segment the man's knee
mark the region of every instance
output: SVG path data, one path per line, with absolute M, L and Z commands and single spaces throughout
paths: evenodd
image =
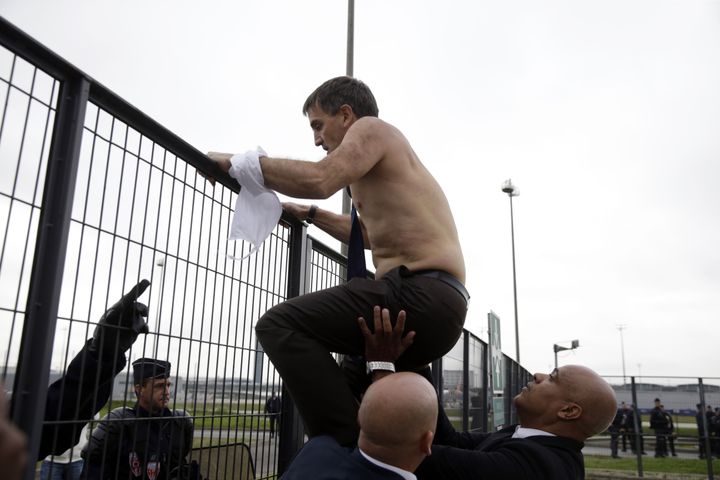
M 278 340 L 282 335 L 282 331 L 286 331 L 290 328 L 288 324 L 289 319 L 284 304 L 281 303 L 269 309 L 260 317 L 255 326 L 256 335 L 263 347 L 267 349 L 267 345 L 271 339 Z

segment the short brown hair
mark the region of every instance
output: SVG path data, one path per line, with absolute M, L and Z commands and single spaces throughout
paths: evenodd
M 369 116 L 377 117 L 379 112 L 375 98 L 370 89 L 360 80 L 347 76 L 339 76 L 331 79 L 325 82 L 309 95 L 303 106 L 303 114 L 307 115 L 309 109 L 317 105 L 326 113 L 332 115 L 336 114 L 342 105 L 346 104 L 350 106 L 358 118 Z

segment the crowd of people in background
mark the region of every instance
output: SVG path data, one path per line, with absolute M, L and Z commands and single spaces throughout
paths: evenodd
M 644 448 L 644 441 L 641 418 L 635 419 L 636 411 L 635 405 L 627 403 L 623 401 L 618 408 L 615 416 L 608 430 L 610 437 L 610 449 L 612 458 L 620 458 L 619 451 L 627 452 L 629 448 L 632 454 L 637 454 L 637 447 L 639 442 L 641 455 L 647 454 Z M 670 456 L 677 457 L 676 442 L 678 435 L 676 423 L 671 412 L 667 411 L 659 398 L 654 398 L 654 405 L 649 415 L 649 425 L 654 434 L 655 444 L 654 457 L 661 458 Z M 708 453 L 713 457 L 720 458 L 720 407 L 714 407 L 707 405 L 704 409 L 702 404 L 697 404 L 695 417 L 697 430 L 698 455 L 700 459 L 705 459 Z

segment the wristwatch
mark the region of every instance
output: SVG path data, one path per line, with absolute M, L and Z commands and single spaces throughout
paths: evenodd
M 312 224 L 314 220 L 315 215 L 318 208 L 318 206 L 314 204 L 313 203 L 309 209 L 307 216 L 304 221 L 309 224 Z
M 384 371 L 395 372 L 395 367 L 392 362 L 382 361 L 367 361 L 367 373 L 370 374 L 375 371 Z

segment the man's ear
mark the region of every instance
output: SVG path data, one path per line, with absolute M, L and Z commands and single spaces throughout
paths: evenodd
M 432 445 L 434 434 L 431 430 L 429 430 L 423 434 L 420 440 L 420 451 L 427 456 L 430 456 L 432 451 Z
M 582 413 L 582 407 L 576 403 L 572 402 L 568 402 L 558 411 L 557 415 L 560 419 L 565 420 L 572 420 L 576 419 L 580 417 Z
M 350 124 L 354 122 L 357 118 L 351 106 L 347 104 L 340 105 L 339 113 L 341 113 L 344 126 L 349 127 Z

